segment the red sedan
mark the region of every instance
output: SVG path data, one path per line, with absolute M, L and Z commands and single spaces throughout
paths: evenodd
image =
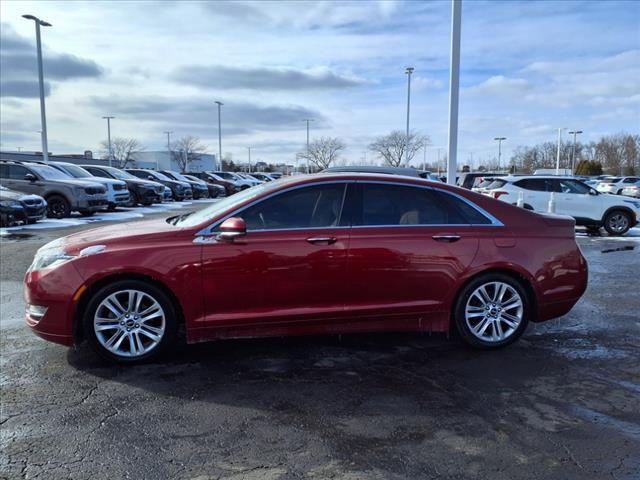
M 422 331 L 447 332 L 455 328 L 465 342 L 480 348 L 497 348 L 513 342 L 523 333 L 529 321 L 538 322 L 561 316 L 570 310 L 587 288 L 587 265 L 575 240 L 573 218 L 537 214 L 463 189 L 416 178 L 367 174 L 320 174 L 270 182 L 229 197 L 202 210 L 167 219 L 113 225 L 70 235 L 41 247 L 25 277 L 26 323 L 42 338 L 69 346 L 85 339 L 102 355 L 120 361 L 138 361 L 158 354 L 174 343 L 181 323 L 189 343 L 228 338 L 381 331 Z

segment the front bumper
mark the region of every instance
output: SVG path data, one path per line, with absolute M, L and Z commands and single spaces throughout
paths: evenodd
M 109 204 L 108 198 L 106 194 L 97 194 L 93 195 L 86 195 L 78 199 L 77 203 L 74 207 L 75 210 L 88 211 L 99 211 L 105 209 Z
M 73 265 L 67 263 L 56 268 L 26 273 L 24 281 L 24 297 L 27 308 L 25 315 L 25 321 L 28 327 L 37 335 L 47 340 L 64 345 L 69 346 L 74 344 L 73 328 L 76 305 L 74 298 L 83 284 L 82 279 Z M 36 305 L 46 307 L 46 312 L 42 318 L 36 318 L 29 313 L 28 305 Z

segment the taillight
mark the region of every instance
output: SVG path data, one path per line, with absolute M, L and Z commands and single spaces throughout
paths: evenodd
M 510 193 L 506 191 L 495 191 L 491 193 L 495 199 L 499 199 L 500 197 L 504 195 L 508 195 Z

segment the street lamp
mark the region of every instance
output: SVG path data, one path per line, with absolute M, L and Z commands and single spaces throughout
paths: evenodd
M 106 119 L 107 120 L 108 140 L 108 157 L 109 165 L 111 168 L 112 164 L 112 161 L 113 155 L 111 139 L 110 122 L 110 120 L 116 118 L 113 116 L 103 116 L 102 119 Z
M 411 80 L 411 76 L 414 70 L 414 67 L 406 67 L 405 72 L 407 76 L 408 81 L 407 88 L 407 94 L 406 129 L 406 139 L 405 141 L 406 143 L 405 147 L 408 151 L 409 142 L 410 120 L 410 102 Z
M 560 175 L 560 158 L 561 138 L 561 134 L 562 130 L 566 130 L 568 128 L 564 127 L 560 127 L 562 128 L 558 128 L 557 148 L 556 165 L 556 175 Z
M 498 170 L 500 170 L 501 166 L 501 145 L 502 141 L 506 140 L 508 138 L 504 137 L 495 137 L 494 140 L 497 141 L 498 141 Z
M 451 21 L 451 41 L 449 95 L 449 116 L 448 149 L 447 184 L 456 184 L 457 154 L 458 128 L 459 92 L 460 52 L 461 30 L 461 16 L 462 0 L 452 0 Z
M 583 131 L 579 130 L 575 130 L 577 131 L 569 131 L 568 133 L 573 135 L 573 144 L 572 148 L 571 165 L 571 170 L 572 174 L 574 173 L 575 159 L 576 140 L 576 136 L 583 133 Z
M 248 151 L 248 173 L 251 173 L 251 147 L 246 147 Z
M 42 50 L 40 28 L 41 26 L 48 27 L 53 25 L 32 15 L 23 15 L 23 18 L 34 21 L 36 30 L 37 62 L 38 66 L 39 84 L 41 119 L 42 135 L 41 135 L 43 155 L 43 159 L 45 163 L 48 162 L 48 143 L 46 125 L 46 116 L 45 103 L 43 71 Z
M 218 106 L 218 126 L 219 148 L 219 156 L 220 170 L 223 171 L 222 155 L 221 138 L 221 106 L 225 104 L 219 101 L 215 101 L 215 102 Z
M 306 164 L 307 174 L 311 173 L 310 172 L 309 159 L 309 123 L 315 120 L 313 119 L 308 118 L 310 119 L 303 119 L 304 122 L 306 122 Z
M 168 168 L 172 168 L 171 162 L 171 158 L 170 139 L 170 135 L 174 132 L 170 131 L 164 131 L 164 132 L 167 136 L 167 143 L 168 163 Z M 156 169 L 159 170 L 158 165 L 158 159 L 156 156 Z

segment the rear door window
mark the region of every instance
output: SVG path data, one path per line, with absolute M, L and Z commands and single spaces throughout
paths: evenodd
M 15 180 L 25 180 L 25 176 L 29 173 L 30 173 L 28 169 L 20 165 L 9 165 L 9 176 L 8 178 Z

